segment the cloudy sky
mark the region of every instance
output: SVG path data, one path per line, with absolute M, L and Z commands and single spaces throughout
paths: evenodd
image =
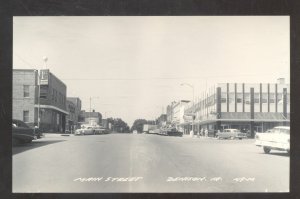
M 13 68 L 19 69 L 24 68 L 42 69 L 46 67 L 67 85 L 67 97 L 81 97 L 83 108 L 88 111 L 90 106 L 89 100 L 92 96 L 92 109 L 101 112 L 104 117 L 120 117 L 131 126 L 136 118 L 143 118 L 151 120 L 157 118 L 162 112 L 166 112 L 166 107 L 171 101 L 183 99 L 192 100 L 192 88 L 180 85 L 184 82 L 194 86 L 196 99 L 207 88 L 216 83 L 230 82 L 273 83 L 280 77 L 286 78 L 286 82 L 290 81 L 289 17 L 285 16 L 215 17 L 194 16 L 190 17 L 110 17 L 106 16 L 98 17 L 60 17 L 13 17 Z M 44 56 L 48 57 L 47 66 L 43 61 Z

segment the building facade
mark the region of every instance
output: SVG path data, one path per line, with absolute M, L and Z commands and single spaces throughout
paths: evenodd
M 12 109 L 13 119 L 17 119 L 23 121 L 32 127 L 37 126 L 37 119 L 38 121 L 37 112 L 38 111 L 35 107 L 38 101 L 38 72 L 37 70 L 25 69 L 17 69 L 19 70 L 14 69 L 13 72 L 13 94 L 12 92 L 13 98 L 12 105 L 13 105 Z
M 98 125 L 102 126 L 102 117 L 101 113 L 97 112 L 96 113 L 94 109 L 92 112 L 85 112 L 85 110 L 82 110 L 80 114 L 80 122 L 78 123 L 83 124 L 88 124 L 93 126 Z
M 66 129 L 70 132 L 72 132 L 77 129 L 80 128 L 80 123 L 79 125 L 80 118 L 81 106 L 81 102 L 80 98 L 76 97 L 67 97 L 67 111 L 69 112 L 69 116 L 67 116 L 66 123 Z
M 254 84 L 238 83 L 219 83 L 215 85 L 194 102 L 194 107 L 192 102 L 188 103 L 184 108 L 184 113 L 183 120 L 177 120 L 173 117 L 173 122 L 177 122 L 185 134 L 188 133 L 192 130 L 192 123 L 194 126 L 194 133 L 207 129 L 210 135 L 213 136 L 219 130 L 221 131 L 225 129 L 234 128 L 249 133 L 249 136 L 254 137 L 255 132 L 264 132 L 268 129 L 281 125 L 290 125 L 290 85 L 285 83 L 283 79 L 278 79 L 278 83 L 258 83 Z M 194 115 L 194 119 L 191 119 L 190 115 Z M 174 114 L 176 111 L 175 106 L 173 110 Z
M 170 104 L 172 105 L 167 106 L 167 113 L 166 120 L 167 118 L 167 123 L 175 125 L 178 130 L 183 132 L 184 130 L 185 132 L 184 126 L 182 125 L 185 121 L 184 116 L 186 105 L 187 107 L 190 101 L 185 100 L 181 100 L 177 102 L 175 101 Z
M 197 132 L 203 129 L 208 129 L 209 132 L 215 134 L 217 130 L 223 130 L 229 128 L 235 128 L 249 133 L 251 137 L 254 137 L 255 132 L 263 132 L 275 126 L 290 124 L 290 85 L 285 83 L 283 79 L 279 79 L 277 83 L 258 83 L 254 84 L 236 83 L 220 83 L 216 85 L 207 93 L 206 93 L 204 98 L 198 100 L 195 104 L 195 106 L 189 105 L 185 110 L 185 114 L 191 113 L 195 113 L 194 128 Z M 189 125 L 185 125 L 185 128 L 191 129 L 189 121 Z
M 43 132 L 65 132 L 66 115 L 68 115 L 66 107 L 66 85 L 47 69 L 45 70 L 40 70 L 39 76 L 37 70 L 24 70 L 14 69 L 13 72 L 13 118 L 22 120 L 31 125 L 39 126 L 39 129 Z

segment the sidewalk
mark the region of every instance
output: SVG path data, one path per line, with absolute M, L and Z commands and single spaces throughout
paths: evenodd
M 74 136 L 74 134 L 60 133 L 43 133 L 43 137 L 41 138 L 51 138 L 65 136 Z
M 209 137 L 201 136 L 197 137 L 199 136 L 195 135 L 192 136 L 188 134 L 184 134 L 183 137 L 184 138 L 200 139 L 218 139 L 214 137 Z

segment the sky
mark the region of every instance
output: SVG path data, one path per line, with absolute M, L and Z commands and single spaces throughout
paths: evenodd
M 216 83 L 275 83 L 278 78 L 285 78 L 288 84 L 290 80 L 290 30 L 288 16 L 122 16 L 76 17 L 57 16 L 53 17 L 13 17 L 13 69 L 43 69 L 47 68 L 67 85 L 67 97 L 79 97 L 82 101 L 82 109 L 89 111 L 91 98 L 91 108 L 101 113 L 104 118 L 110 117 L 121 118 L 131 126 L 135 119 L 153 120 L 166 112 L 166 108 L 172 101 L 183 100 L 193 100 L 192 88 L 185 84 L 194 86 L 195 98 L 200 97 L 202 92 L 210 88 Z M 45 64 L 43 57 L 49 58 Z

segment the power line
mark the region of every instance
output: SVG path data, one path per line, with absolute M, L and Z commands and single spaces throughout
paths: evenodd
M 29 66 L 30 66 L 31 69 L 35 69 L 33 65 L 33 64 L 30 63 L 17 54 L 15 53 L 14 53 L 16 56 L 18 58 L 23 62 Z
M 154 77 L 136 78 L 62 78 L 62 80 L 69 80 L 89 81 L 93 81 L 97 80 L 102 81 L 127 81 L 146 80 L 173 80 L 192 79 L 198 79 L 217 78 L 236 77 L 246 77 L 265 76 L 273 76 L 273 74 L 239 74 L 235 75 L 219 75 L 203 76 L 185 77 Z

